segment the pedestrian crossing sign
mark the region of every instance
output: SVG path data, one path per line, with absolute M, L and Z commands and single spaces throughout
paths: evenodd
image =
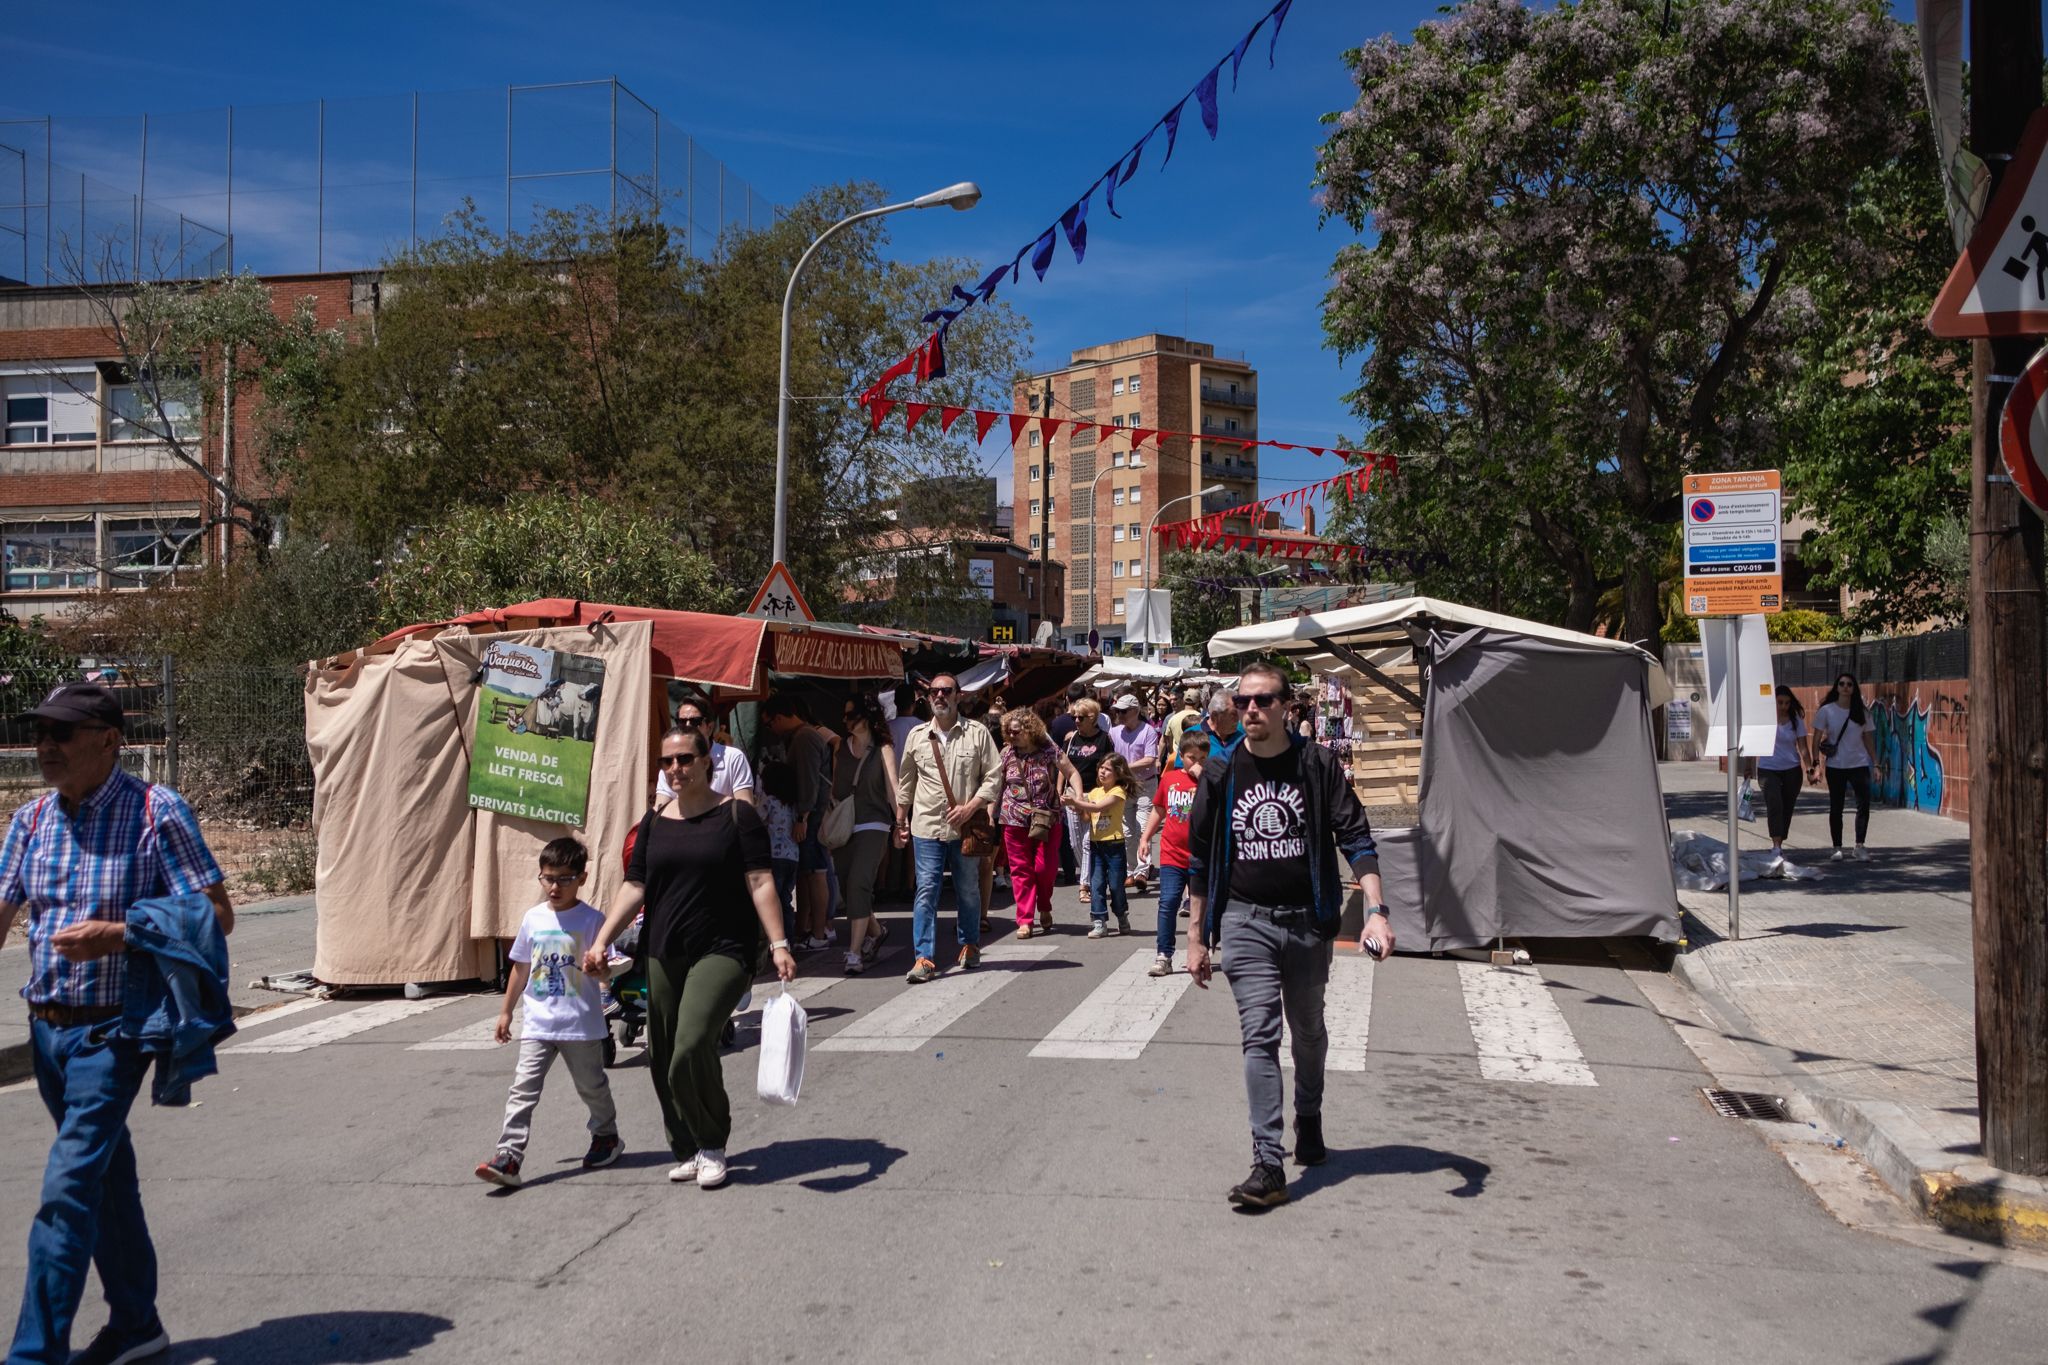
M 2042 173 L 2043 152 L 2048 148 L 2048 108 L 2033 113 L 2020 144 L 1984 214 L 1934 302 L 1926 323 L 1933 335 L 1950 338 L 1978 338 L 2048 333 L 2048 176 Z

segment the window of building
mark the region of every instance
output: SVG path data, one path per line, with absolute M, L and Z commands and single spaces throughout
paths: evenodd
M 1113 427 L 1122 428 L 1125 424 L 1123 416 L 1113 416 L 1112 423 Z
M 1028 411 L 1035 412 L 1039 411 L 1040 397 L 1040 393 L 1035 390 L 1028 392 Z
M 92 520 L 0 524 L 0 553 L 4 553 L 6 590 L 24 591 L 98 588 L 99 580 L 96 525 Z
M 1028 481 L 1034 483 L 1039 482 L 1041 477 L 1041 469 L 1039 465 L 1033 464 L 1029 469 Z
M 1113 490 L 1113 505 L 1118 506 L 1124 505 L 1124 490 L 1120 488 Z
M 1139 486 L 1134 486 L 1128 490 L 1129 495 L 1128 500 L 1133 506 L 1141 503 L 1142 488 Z
M 89 371 L 14 376 L 5 380 L 4 427 L 0 427 L 0 443 L 18 445 L 96 441 L 99 426 L 95 401 L 96 375 Z
M 1130 561 L 1132 577 L 1140 576 L 1142 568 L 1142 560 L 1134 559 Z
M 1136 427 L 1140 425 L 1141 418 L 1141 414 L 1137 413 L 1133 413 L 1128 416 L 1125 424 L 1131 427 Z
M 1112 541 L 1121 543 L 1124 539 L 1124 527 L 1120 524 L 1115 524 L 1112 529 Z
M 1135 395 L 1141 391 L 1141 377 L 1137 376 L 1132 376 L 1128 382 L 1128 393 Z
M 1112 560 L 1112 578 L 1125 576 L 1122 561 L 1118 560 Z
M 1112 466 L 1123 466 L 1126 462 L 1126 452 L 1120 450 L 1112 452 Z
M 1134 521 L 1128 524 L 1129 528 L 1129 533 L 1128 537 L 1130 541 L 1137 542 L 1141 536 L 1140 523 Z
M 1040 433 L 1036 430 L 1032 430 L 1028 435 L 1028 448 L 1038 448 L 1040 444 Z
M 1031 549 L 1036 550 L 1041 548 L 1041 538 L 1039 534 L 1034 533 L 1029 536 L 1029 544 Z
M 1113 396 L 1119 396 L 1125 393 L 1125 380 L 1122 378 L 1114 378 L 1112 381 L 1112 387 L 1111 391 Z
M 1057 533 L 1055 531 L 1046 533 L 1046 545 L 1048 550 L 1056 548 L 1057 542 Z
M 1037 517 L 1041 515 L 1041 500 L 1037 499 L 1031 499 L 1029 505 L 1030 516 Z
M 1113 598 L 1112 609 L 1112 615 L 1121 617 L 1125 614 L 1125 600 L 1121 597 Z
M 1228 433 L 1236 433 L 1239 429 L 1239 425 L 1237 420 L 1233 418 L 1227 418 L 1225 421 L 1225 431 Z
M 114 587 L 141 587 L 155 577 L 176 568 L 193 566 L 201 561 L 200 521 L 198 517 L 148 518 L 107 519 L 106 526 L 109 565 Z
M 196 395 L 182 394 L 181 385 L 166 378 L 159 389 L 164 408 L 161 415 L 152 412 L 145 387 L 131 383 L 115 384 L 109 386 L 108 441 L 137 441 L 162 440 L 166 431 L 181 440 L 193 440 L 197 434 Z

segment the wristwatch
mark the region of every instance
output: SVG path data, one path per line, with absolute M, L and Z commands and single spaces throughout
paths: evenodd
M 1369 918 L 1375 915 L 1379 915 L 1391 919 L 1391 913 L 1385 903 L 1365 907 L 1365 918 Z
M 790 948 L 790 940 L 786 938 L 780 938 L 772 941 L 769 946 L 773 950 L 779 950 L 788 951 Z

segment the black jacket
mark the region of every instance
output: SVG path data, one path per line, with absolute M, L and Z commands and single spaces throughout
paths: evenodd
M 1343 891 L 1337 857 L 1339 850 L 1360 875 L 1378 872 L 1376 852 L 1368 820 L 1341 761 L 1327 748 L 1291 734 L 1288 741 L 1301 752 L 1300 776 L 1307 808 L 1306 830 L 1316 926 L 1325 939 L 1335 937 L 1341 916 Z M 1240 733 L 1207 759 L 1196 793 L 1189 826 L 1189 884 L 1205 891 L 1207 912 L 1198 930 L 1207 946 L 1217 943 L 1220 922 L 1228 904 L 1235 842 L 1228 817 L 1236 796 L 1234 759 L 1244 736 Z

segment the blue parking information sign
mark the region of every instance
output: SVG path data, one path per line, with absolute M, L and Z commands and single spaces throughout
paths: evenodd
M 1685 476 L 1684 483 L 1685 598 L 1688 615 L 1724 616 L 1772 613 L 1782 610 L 1782 543 L 1780 474 L 1775 470 Z

